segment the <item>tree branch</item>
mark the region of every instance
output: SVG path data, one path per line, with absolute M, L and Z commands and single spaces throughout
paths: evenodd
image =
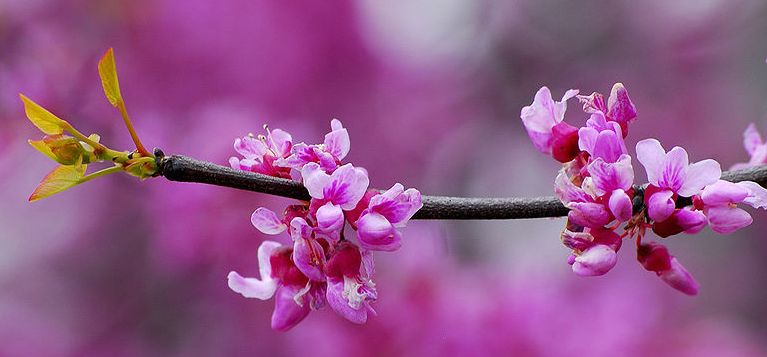
M 414 215 L 413 219 L 476 220 L 541 218 L 566 216 L 569 210 L 555 197 L 519 198 L 479 198 L 428 196 L 422 196 L 424 207 Z M 235 169 L 179 155 L 164 157 L 158 154 L 159 166 L 158 176 L 163 176 L 170 181 L 202 183 L 251 191 L 300 200 L 308 201 L 310 197 L 305 187 L 299 182 Z M 724 172 L 721 179 L 734 182 L 745 181 L 753 181 L 767 188 L 767 164 L 757 167 L 741 170 Z

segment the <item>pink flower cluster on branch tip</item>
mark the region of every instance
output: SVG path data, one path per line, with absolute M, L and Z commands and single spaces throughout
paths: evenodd
M 682 233 L 695 234 L 709 226 L 717 233 L 731 233 L 750 224 L 752 219 L 749 213 L 736 206 L 741 203 L 757 208 L 767 208 L 767 190 L 754 182 L 746 181 L 735 183 L 720 180 L 722 172 L 719 163 L 711 158 L 690 164 L 687 151 L 677 146 L 667 152 L 657 139 L 645 139 L 636 144 L 636 158 L 644 166 L 649 182 L 646 186 L 635 186 L 632 160 L 624 141 L 631 122 L 637 118 L 636 108 L 623 85 L 616 83 L 606 103 L 603 95 L 595 92 L 588 96 L 577 95 L 577 90 L 568 90 L 559 103 L 554 101 L 548 88 L 542 87 L 537 93 L 532 104 L 521 109 L 521 119 L 535 148 L 564 164 L 554 181 L 555 194 L 569 210 L 566 226 L 561 235 L 563 244 L 573 251 L 567 260 L 575 274 L 582 276 L 596 276 L 605 274 L 615 266 L 623 239 L 635 239 L 638 260 L 646 270 L 654 272 L 665 282 L 677 290 L 690 295 L 698 294 L 698 285 L 692 276 L 662 244 L 642 241 L 648 228 L 662 238 Z M 767 161 L 767 147 L 752 124 L 744 134 L 744 145 L 752 158 L 748 164 L 738 164 L 736 168 L 759 165 Z M 564 122 L 568 99 L 575 97 L 583 103 L 583 110 L 588 117 L 580 129 Z M 616 232 L 623 224 L 623 233 Z
M 368 171 L 342 161 L 349 152 L 350 144 L 348 132 L 337 119 L 331 121 L 331 132 L 326 135 L 323 144 L 309 145 L 303 143 L 293 144 L 291 135 L 281 130 L 267 131 L 267 135 L 257 137 L 249 136 L 235 140 L 235 148 L 243 157 L 229 159 L 233 168 L 286 178 L 294 177 L 303 182 L 311 198 L 309 202 L 288 206 L 281 217 L 274 212 L 262 207 L 252 212 L 251 223 L 264 234 L 276 235 L 288 231 L 292 244 L 264 241 L 257 252 L 261 279 L 241 277 L 237 272 L 230 272 L 228 278 L 230 288 L 246 297 L 265 300 L 275 297 L 275 307 L 272 317 L 272 328 L 281 331 L 290 329 L 306 317 L 311 310 L 317 310 L 328 305 L 337 313 L 352 322 L 361 324 L 366 322 L 369 314 L 376 314 L 371 304 L 377 299 L 377 290 L 373 282 L 374 266 L 372 251 L 395 251 L 401 246 L 401 235 L 399 231 L 422 206 L 420 193 L 415 189 L 406 189 L 398 183 L 384 193 L 369 189 Z M 346 235 L 356 231 L 356 243 Z

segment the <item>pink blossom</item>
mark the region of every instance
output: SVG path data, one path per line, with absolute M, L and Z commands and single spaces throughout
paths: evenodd
M 711 159 L 703 160 L 689 165 L 688 153 L 682 147 L 674 147 L 667 154 L 657 139 L 646 139 L 637 143 L 636 150 L 638 159 L 646 169 L 649 183 L 654 187 L 645 191 L 645 199 L 647 203 L 648 217 L 655 221 L 665 221 L 675 210 L 675 195 L 690 197 L 698 193 L 704 187 L 717 181 L 721 175 L 721 169 L 719 163 Z
M 767 163 L 767 143 L 764 142 L 761 136 L 753 123 L 751 123 L 743 133 L 743 144 L 745 149 L 750 156 L 749 162 L 745 163 L 740 163 L 733 165 L 731 169 L 734 170 L 742 169 L 761 165 Z
M 578 96 L 578 98 L 583 104 L 583 108 L 584 112 L 591 113 L 602 112 L 610 121 L 618 123 L 621 127 L 623 136 L 627 134 L 628 124 L 637 117 L 637 113 L 636 108 L 630 98 L 627 91 L 622 83 L 615 83 L 612 88 L 607 103 L 605 103 L 603 95 L 599 93 L 595 92 L 588 96 Z
M 565 229 L 562 234 L 563 244 L 569 248 L 573 249 L 573 255 L 569 258 L 568 262 L 572 267 L 573 272 L 580 276 L 596 276 L 603 275 L 613 268 L 617 262 L 617 257 L 616 252 L 620 249 L 622 241 L 620 236 L 611 230 L 602 228 L 586 228 L 581 232 L 575 232 Z
M 555 181 L 555 192 L 562 203 L 569 208 L 568 219 L 574 223 L 581 226 L 595 228 L 602 227 L 608 223 L 613 219 L 609 210 L 602 202 L 598 202 L 598 198 L 592 194 L 587 192 L 582 188 L 575 185 L 568 176 L 565 169 L 561 169 Z
M 369 253 L 361 253 L 358 248 L 349 242 L 345 242 L 338 246 L 334 254 L 330 259 L 326 270 L 327 274 L 327 294 L 326 298 L 328 303 L 334 311 L 353 323 L 362 324 L 366 322 L 369 313 L 376 314 L 370 303 L 378 298 L 374 283 L 370 279 L 374 272 L 372 257 Z
M 274 165 L 300 170 L 308 163 L 313 162 L 318 164 L 325 172 L 329 173 L 336 169 L 349 152 L 350 148 L 350 140 L 348 132 L 337 118 L 331 121 L 331 132 L 325 135 L 323 144 L 319 145 L 309 145 L 302 143 L 294 145 L 290 154 L 278 160 Z
M 356 223 L 359 242 L 363 248 L 372 250 L 391 251 L 398 249 L 401 244 L 401 234 L 396 228 L 404 227 L 410 218 L 422 207 L 420 191 L 412 188 L 405 191 L 403 185 L 397 183 L 388 190 L 371 198 L 367 209 L 362 212 Z
M 279 243 L 271 241 L 264 241 L 258 249 L 258 258 L 260 279 L 243 277 L 235 271 L 230 272 L 228 276 L 228 286 L 234 291 L 248 298 L 254 298 L 265 300 L 275 297 L 275 307 L 272 317 L 272 328 L 279 331 L 284 331 L 290 329 L 306 317 L 311 309 L 318 309 L 324 302 L 322 292 L 323 286 L 313 286 L 295 265 L 290 258 L 293 249 L 283 246 Z
M 554 101 L 548 88 L 544 86 L 537 92 L 531 105 L 522 108 L 520 116 L 530 139 L 538 150 L 545 154 L 551 154 L 560 162 L 570 161 L 577 153 L 577 130 L 570 125 L 563 122 L 567 106 L 567 100 L 577 95 L 578 91 L 572 89 L 567 91 L 560 102 Z
M 676 258 L 670 255 L 667 248 L 661 244 L 653 243 L 647 243 L 638 247 L 637 252 L 638 260 L 646 270 L 654 272 L 665 282 L 672 287 L 688 295 L 697 295 L 699 288 L 698 284 L 692 276 Z
M 250 171 L 272 176 L 286 178 L 290 178 L 290 169 L 275 165 L 275 161 L 280 160 L 288 156 L 293 146 L 291 135 L 283 130 L 277 129 L 270 131 L 267 128 L 267 135 L 255 137 L 251 135 L 235 139 L 234 148 L 244 158 L 231 157 L 229 160 L 230 166 L 235 169 Z
M 601 158 L 610 163 L 616 162 L 621 156 L 627 154 L 627 150 L 623 138 L 622 130 L 620 124 L 612 121 L 608 121 L 602 112 L 597 111 L 593 113 L 587 121 L 587 126 L 583 127 L 578 130 L 578 145 L 580 150 L 588 152 L 593 158 Z
M 294 243 L 292 258 L 295 265 L 305 276 L 314 281 L 325 281 L 324 269 L 325 261 L 325 251 L 314 235 L 314 230 L 303 218 L 297 217 L 291 221 L 290 228 L 290 233 Z
M 713 231 L 724 234 L 733 232 L 751 224 L 753 220 L 749 213 L 742 209 L 737 207 L 737 203 L 744 203 L 756 208 L 767 208 L 767 190 L 755 183 L 750 181 L 745 181 L 736 183 L 720 180 L 713 184 L 709 185 L 703 189 L 700 195 L 700 202 L 697 203 L 703 210 Z

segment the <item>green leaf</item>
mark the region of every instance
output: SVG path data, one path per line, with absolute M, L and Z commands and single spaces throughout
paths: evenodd
M 114 52 L 112 48 L 109 48 L 99 62 L 98 69 L 104 91 L 107 98 L 114 107 L 118 107 L 119 104 L 123 102 L 121 95 L 114 56 Z
M 67 123 L 31 100 L 22 94 L 19 95 L 24 104 L 25 112 L 29 120 L 45 134 L 54 135 L 63 133 L 63 129 Z
M 80 183 L 80 179 L 83 177 L 87 165 L 79 164 L 72 166 L 59 166 L 49 173 L 41 182 L 29 198 L 30 203 L 63 191 L 75 186 Z

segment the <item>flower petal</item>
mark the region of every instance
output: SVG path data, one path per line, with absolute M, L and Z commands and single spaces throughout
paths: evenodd
M 587 249 L 580 255 L 576 257 L 572 267 L 573 272 L 580 276 L 599 276 L 605 274 L 614 267 L 617 262 L 617 256 L 615 251 L 606 245 L 598 244 Z
M 661 222 L 669 218 L 674 211 L 675 207 L 675 203 L 672 198 L 673 192 L 669 190 L 663 190 L 655 193 L 649 198 L 648 205 L 648 217 L 656 222 Z
M 368 188 L 369 182 L 367 172 L 363 169 L 354 167 L 350 164 L 346 164 L 335 170 L 331 176 L 331 180 L 324 186 L 322 198 L 326 199 L 336 204 L 340 205 L 342 209 L 347 210 L 353 209 L 363 196 Z
M 749 196 L 749 191 L 746 187 L 730 182 L 722 180 L 718 180 L 718 181 L 705 187 L 702 191 L 700 195 L 705 207 L 709 207 L 727 205 L 731 203 L 737 203 L 742 202 L 745 198 Z
M 360 218 L 356 223 L 358 230 L 358 238 L 362 247 L 370 250 L 389 251 L 397 250 L 401 245 L 401 236 L 390 222 L 382 215 L 376 212 L 367 212 L 362 214 Z
M 610 214 L 603 204 L 592 202 L 572 202 L 566 205 L 566 206 L 572 210 L 568 213 L 568 217 L 572 222 L 582 226 L 594 228 L 603 226 L 611 221 Z
M 260 231 L 265 234 L 275 235 L 287 230 L 287 225 L 282 222 L 273 211 L 263 207 L 260 208 L 256 209 L 251 216 L 251 223 Z
M 299 305 L 294 297 L 300 292 L 298 288 L 291 286 L 280 286 L 275 295 L 275 306 L 271 320 L 271 328 L 277 331 L 287 331 L 303 320 L 310 313 L 310 304 L 306 303 Z
M 271 142 L 271 148 L 278 157 L 281 158 L 287 157 L 290 153 L 292 148 L 292 136 L 288 133 L 280 129 L 274 129 L 269 133 L 269 137 Z
M 324 172 L 317 163 L 309 162 L 302 167 L 301 172 L 304 185 L 307 189 L 311 197 L 318 199 L 324 199 L 324 189 L 331 181 L 331 176 Z
M 350 141 L 348 132 L 342 125 L 338 119 L 333 119 L 331 122 L 332 131 L 324 136 L 324 147 L 326 151 L 333 155 L 336 159 L 341 160 L 347 155 L 350 149 Z
M 659 141 L 655 139 L 646 139 L 637 143 L 636 148 L 636 153 L 638 161 L 645 167 L 649 183 L 658 186 L 658 181 L 661 175 L 661 169 L 662 170 L 666 155 L 665 151 Z
M 692 234 L 700 232 L 707 224 L 707 219 L 705 215 L 702 211 L 696 210 L 692 210 L 688 207 L 678 210 L 674 213 L 674 217 L 677 223 L 685 233 Z
M 247 298 L 256 298 L 262 300 L 268 300 L 274 295 L 277 288 L 277 282 L 270 278 L 262 280 L 254 278 L 247 278 L 243 277 L 233 270 L 228 275 L 227 279 L 229 288 Z
M 351 322 L 358 324 L 364 324 L 367 320 L 367 312 L 366 303 L 363 302 L 363 304 L 357 308 L 351 307 L 348 298 L 344 296 L 349 287 L 344 284 L 348 284 L 347 279 L 329 279 L 328 282 L 326 299 L 328 303 L 334 311 Z
M 675 289 L 691 296 L 697 295 L 700 287 L 693 277 L 675 257 L 671 257 L 671 269 L 659 273 L 659 275 L 662 280 Z
M 749 213 L 742 209 L 736 207 L 724 206 L 717 206 L 709 208 L 704 211 L 707 217 L 712 230 L 718 233 L 725 234 L 731 233 L 739 229 L 747 226 L 751 224 L 753 220 Z
M 756 128 L 754 123 L 750 123 L 746 130 L 744 131 L 743 136 L 743 143 L 744 147 L 748 154 L 753 156 L 754 153 L 758 147 L 764 144 L 762 140 L 761 136 Z
M 627 122 L 635 118 L 637 113 L 636 108 L 629 97 L 627 91 L 622 83 L 615 83 L 611 91 L 607 104 L 608 109 L 607 116 L 618 122 Z
M 749 191 L 749 195 L 742 201 L 745 203 L 755 208 L 760 208 L 764 209 L 767 208 L 767 189 L 754 182 L 750 181 L 742 181 L 735 184 L 744 188 Z
M 689 197 L 699 193 L 705 186 L 713 184 L 719 180 L 721 176 L 721 167 L 719 163 L 712 159 L 707 159 L 692 164 L 688 166 L 684 183 L 677 192 L 680 196 Z
M 633 206 L 632 202 L 630 198 L 626 193 L 626 192 L 620 189 L 615 189 L 612 193 L 609 199 L 608 204 L 610 210 L 613 215 L 618 221 L 625 222 L 631 219 Z
M 679 192 L 679 191 L 687 181 L 687 169 L 689 162 L 688 155 L 685 149 L 676 146 L 667 153 L 658 179 L 658 187 L 670 189 L 675 192 Z

